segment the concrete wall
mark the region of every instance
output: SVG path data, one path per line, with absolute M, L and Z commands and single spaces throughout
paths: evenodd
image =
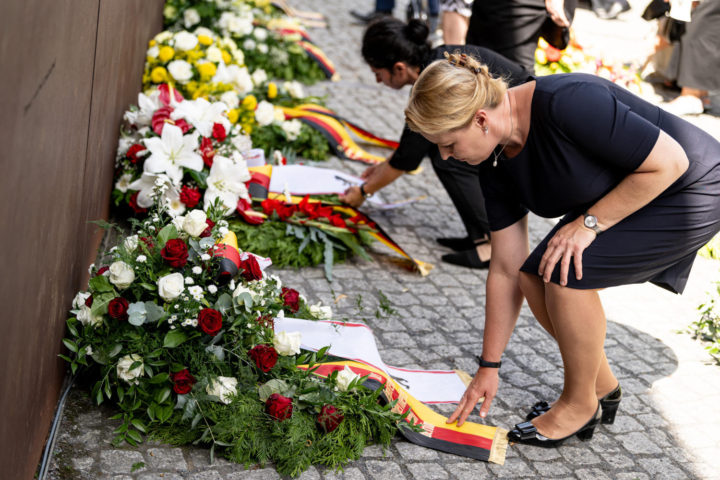
M 136 102 L 148 40 L 162 28 L 163 0 L 4 0 L 0 24 L 0 253 L 2 259 L 0 281 L 0 365 L 2 372 L 0 386 L 0 460 L 4 478 L 29 479 L 34 475 L 51 422 L 66 368 L 59 357 L 68 308 L 75 293 L 86 284 L 88 267 L 102 236 L 88 221 L 107 217 L 112 180 L 114 154 L 122 114 L 129 104 Z

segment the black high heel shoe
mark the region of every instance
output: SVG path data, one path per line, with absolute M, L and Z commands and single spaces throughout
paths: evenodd
M 615 418 L 622 396 L 622 391 L 619 383 L 616 388 L 599 400 L 601 405 L 602 413 L 601 423 L 606 425 L 614 423 Z M 533 405 L 531 410 L 526 416 L 526 420 L 529 421 L 547 412 L 552 407 L 545 401 L 539 401 Z
M 548 448 L 558 446 L 567 439 L 575 435 L 583 441 L 590 440 L 594 433 L 596 427 L 600 422 L 602 416 L 600 404 L 598 404 L 597 410 L 590 420 L 577 431 L 565 437 L 558 439 L 553 439 L 546 437 L 539 433 L 534 425 L 529 421 L 518 424 L 508 433 L 507 437 L 510 442 L 520 443 Z

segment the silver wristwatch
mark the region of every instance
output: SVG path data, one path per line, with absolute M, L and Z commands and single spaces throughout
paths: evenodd
M 594 231 L 598 235 L 602 233 L 603 231 L 598 225 L 597 217 L 589 213 L 585 213 L 583 222 L 584 226 Z

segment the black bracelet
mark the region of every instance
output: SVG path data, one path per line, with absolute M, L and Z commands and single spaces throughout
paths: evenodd
M 502 363 L 501 361 L 497 362 L 490 362 L 485 360 L 480 356 L 476 355 L 476 359 L 478 363 L 479 367 L 492 368 L 500 368 Z
M 364 199 L 365 198 L 369 198 L 373 195 L 372 193 L 368 193 L 366 192 L 364 187 L 365 185 L 365 183 L 364 183 L 360 185 L 360 191 Z

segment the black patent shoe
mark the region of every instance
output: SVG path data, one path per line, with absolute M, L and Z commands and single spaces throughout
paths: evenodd
M 508 433 L 507 437 L 510 442 L 520 443 L 548 448 L 558 446 L 566 440 L 575 435 L 583 441 L 590 440 L 594 433 L 596 427 L 600 422 L 602 414 L 600 405 L 598 404 L 597 410 L 590 420 L 577 431 L 565 437 L 558 439 L 553 439 L 546 437 L 539 433 L 534 425 L 529 421 L 518 424 Z
M 616 388 L 599 400 L 602 411 L 602 416 L 601 423 L 606 425 L 614 423 L 619 404 L 622 398 L 622 391 L 619 383 Z M 547 412 L 552 406 L 545 401 L 539 401 L 533 405 L 531 410 L 526 416 L 526 420 L 529 421 Z
M 441 257 L 442 261 L 448 263 L 475 269 L 484 269 L 488 268 L 490 264 L 490 260 L 483 261 L 479 257 L 475 248 L 463 251 L 446 254 Z
M 468 236 L 464 237 L 442 237 L 436 238 L 437 243 L 443 246 L 451 249 L 455 251 L 459 251 L 468 250 L 473 248 L 477 246 L 488 242 L 488 238 L 482 238 L 475 240 L 473 240 Z

